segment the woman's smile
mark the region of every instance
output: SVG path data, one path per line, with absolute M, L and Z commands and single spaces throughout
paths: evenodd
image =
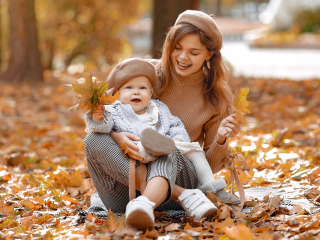
M 179 69 L 181 70 L 185 70 L 189 68 L 192 64 L 187 65 L 189 64 L 185 64 L 177 60 L 177 64 Z

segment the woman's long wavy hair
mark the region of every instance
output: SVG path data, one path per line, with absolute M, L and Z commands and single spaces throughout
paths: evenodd
M 177 43 L 187 34 L 195 34 L 199 35 L 202 46 L 203 44 L 210 51 L 214 53 L 210 59 L 210 70 L 207 66 L 206 61 L 204 61 L 203 66 L 203 71 L 205 71 L 207 76 L 206 80 L 203 81 L 203 91 L 206 102 L 207 101 L 215 108 L 219 108 L 224 101 L 228 101 L 228 97 L 224 88 L 224 81 L 227 85 L 228 81 L 228 72 L 226 67 L 224 63 L 219 49 L 212 48 L 214 40 L 210 39 L 206 34 L 194 26 L 188 23 L 184 23 L 171 27 L 166 37 L 162 50 L 161 62 L 160 69 L 158 69 L 159 79 L 159 84 L 157 87 L 157 95 L 161 95 L 168 87 L 171 79 L 175 78 L 175 73 L 173 70 L 173 64 L 171 59 L 171 55 L 174 50 Z

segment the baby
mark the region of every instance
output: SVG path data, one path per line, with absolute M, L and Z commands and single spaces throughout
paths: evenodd
M 233 195 L 225 191 L 226 183 L 223 179 L 215 179 L 210 167 L 205 157 L 205 154 L 198 142 L 191 143 L 187 132 L 183 124 L 180 119 L 172 115 L 167 106 L 159 100 L 151 99 L 153 92 L 153 87 L 156 83 L 156 79 L 154 66 L 144 60 L 136 59 L 128 59 L 119 63 L 110 74 L 108 78 L 108 87 L 114 89 L 114 91 L 119 91 L 119 99 L 111 105 L 99 106 L 94 114 L 89 111 L 86 115 L 86 133 L 92 132 L 109 133 L 112 131 L 117 132 L 128 132 L 140 137 L 140 141 L 135 142 L 139 148 L 139 152 L 143 158 L 142 163 L 147 163 L 151 161 L 155 161 L 159 156 L 173 153 L 177 147 L 183 155 L 193 163 L 197 174 L 200 188 L 203 192 L 210 190 L 226 201 L 231 198 L 233 204 L 239 204 L 240 200 Z

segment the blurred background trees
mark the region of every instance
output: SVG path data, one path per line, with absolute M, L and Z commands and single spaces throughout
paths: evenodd
M 43 68 L 58 71 L 68 70 L 68 73 L 83 72 L 85 68 L 89 70 L 97 70 L 107 73 L 111 65 L 122 59 L 130 57 L 158 57 L 168 28 L 173 25 L 178 15 L 186 9 L 198 9 L 211 14 L 215 14 L 219 26 L 223 32 L 225 40 L 233 36 L 242 38 L 242 32 L 249 28 L 250 23 L 258 23 L 262 12 L 266 11 L 271 5 L 276 6 L 292 0 L 160 0 L 47 0 L 0 0 L 0 64 L 2 73 L 0 78 L 10 80 L 14 79 L 21 80 L 31 78 L 35 80 L 41 78 Z M 308 9 L 296 15 L 292 23 L 300 32 L 320 32 L 320 13 L 314 9 Z M 23 3 L 25 8 L 12 6 Z M 39 63 L 39 51 L 40 53 L 41 67 Z M 311 0 L 315 2 L 319 0 Z
M 7 71 L 2 75 L 2 79 L 10 80 L 14 79 L 19 81 L 30 78 L 27 75 L 32 79 L 41 79 L 42 72 L 37 55 L 41 54 L 41 63 L 44 69 L 49 69 L 53 68 L 63 70 L 69 66 L 72 61 L 79 57 L 100 66 L 104 66 L 119 61 L 120 58 L 126 58 L 131 56 L 132 49 L 126 36 L 119 34 L 125 25 L 131 24 L 138 18 L 142 16 L 145 12 L 150 7 L 147 0 L 86 0 L 79 1 L 73 0 L 13 0 L 7 1 L 1 0 L 1 15 L 4 20 L 1 24 L 1 39 L 5 38 L 7 33 L 10 33 L 10 39 L 4 39 L 1 45 L 1 52 L 4 57 L 1 68 Z M 36 21 L 34 15 L 34 8 L 36 13 Z M 38 35 L 36 32 L 36 25 L 38 30 Z
M 195 10 L 199 10 L 200 4 L 200 0 L 184 0 L 180 1 L 164 0 L 158 1 L 160 0 L 154 0 L 153 17 L 153 26 L 152 43 L 151 54 L 153 58 L 159 58 L 160 56 L 161 49 L 165 39 L 165 35 L 170 27 L 173 26 L 179 14 L 186 10 L 190 9 Z

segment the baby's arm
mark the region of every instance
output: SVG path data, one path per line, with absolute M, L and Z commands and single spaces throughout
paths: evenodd
M 113 121 L 111 111 L 112 106 L 110 105 L 107 106 L 99 105 L 96 111 L 92 114 L 90 109 L 86 114 L 85 119 L 86 127 L 85 132 L 89 133 L 91 132 L 110 133 L 114 124 Z

